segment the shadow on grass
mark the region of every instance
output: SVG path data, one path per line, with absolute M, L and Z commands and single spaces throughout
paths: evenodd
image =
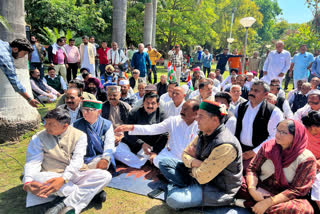
M 25 206 L 26 197 L 26 193 L 23 189 L 23 185 L 19 185 L 6 191 L 0 193 L 0 213 L 13 214 L 13 213 L 17 214 L 22 213 L 36 213 L 31 210 L 32 209 L 27 209 Z
M 186 209 L 182 211 L 183 210 L 177 211 L 176 211 L 172 209 L 164 202 L 160 205 L 158 205 L 154 206 L 146 211 L 145 214 L 164 214 L 162 213 L 169 214 L 198 214 L 202 213 L 201 211 L 193 209 Z

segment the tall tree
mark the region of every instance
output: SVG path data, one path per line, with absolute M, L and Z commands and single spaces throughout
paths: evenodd
M 120 48 L 124 48 L 126 44 L 126 29 L 127 9 L 127 0 L 113 0 L 112 3 L 113 7 L 113 11 L 112 30 L 112 41 L 117 42 Z
M 144 36 L 143 40 L 144 44 L 151 44 L 152 40 L 152 36 L 153 18 L 153 11 L 152 0 L 145 0 L 145 4 L 144 21 Z
M 153 0 L 152 4 L 153 8 L 153 18 L 152 22 L 153 20 L 152 27 L 152 41 L 151 43 L 153 47 L 156 46 L 156 25 L 157 9 L 157 0 Z
M 18 140 L 18 137 L 23 134 L 38 127 L 40 123 L 40 116 L 36 109 L 30 106 L 25 99 L 22 98 L 19 94 L 15 92 L 4 73 L 0 70 L 0 83 L 1 87 L 0 106 L 0 142 L 11 140 Z M 17 38 L 26 38 L 25 30 L 24 9 L 24 0 L 0 0 L 0 16 L 4 16 L 14 31 L 8 31 L 0 24 L 0 39 L 9 42 Z M 21 82 L 25 87 L 30 95 L 32 94 L 31 90 L 26 57 L 25 58 L 16 60 L 15 61 L 16 72 Z

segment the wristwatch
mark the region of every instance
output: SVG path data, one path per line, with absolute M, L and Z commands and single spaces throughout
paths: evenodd
M 29 102 L 34 98 L 30 97 L 26 99 L 28 100 L 27 101 Z

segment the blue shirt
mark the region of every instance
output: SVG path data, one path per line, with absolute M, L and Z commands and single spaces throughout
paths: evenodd
M 293 79 L 296 80 L 304 79 L 308 78 L 309 74 L 309 72 L 307 68 L 314 60 L 314 58 L 312 54 L 308 52 L 306 52 L 303 54 L 299 53 L 293 56 L 292 63 L 294 63 Z
M 40 58 L 35 44 L 33 45 L 32 45 L 34 49 L 34 51 L 32 53 L 30 61 L 32 63 L 40 63 Z M 41 50 L 44 51 L 45 51 L 44 47 L 41 47 Z
M 147 66 L 148 64 L 148 69 L 151 69 L 151 62 L 148 54 L 145 52 L 139 53 L 141 52 L 136 52 L 135 54 L 134 52 L 131 62 L 131 67 L 135 68 L 133 69 L 138 69 L 140 72 L 140 77 L 145 77 L 147 72 Z
M 0 69 L 7 77 L 9 81 L 13 87 L 16 92 L 22 93 L 26 92 L 26 90 L 22 85 L 18 79 L 15 71 L 14 60 L 12 56 L 12 53 L 11 48 L 8 42 L 3 42 L 5 41 L 0 40 Z
M 209 58 L 206 54 L 202 54 L 201 61 L 203 63 L 203 67 L 210 68 L 211 68 L 211 63 L 213 58 L 212 54 L 209 53 L 208 56 L 209 54 Z
M 319 77 L 320 77 L 320 56 L 317 56 L 314 61 L 312 65 L 311 73 L 316 76 Z

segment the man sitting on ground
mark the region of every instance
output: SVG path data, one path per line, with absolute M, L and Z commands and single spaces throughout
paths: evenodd
M 80 91 L 82 99 L 91 100 L 96 100 L 96 98 L 93 94 L 83 91 L 85 86 L 83 81 L 77 79 L 73 79 L 72 81 L 71 79 L 68 85 L 68 88 L 78 88 Z M 56 104 L 56 108 L 57 107 L 61 105 L 65 104 L 65 94 L 63 94 L 58 100 Z
M 130 87 L 129 82 L 128 80 L 122 80 L 119 83 L 120 88 L 121 86 L 121 96 L 120 100 L 121 100 L 129 104 L 131 107 L 134 106 L 137 101 L 137 99 L 135 95 L 136 94 L 132 94 L 132 96 L 129 92 Z
M 58 107 L 67 110 L 71 119 L 70 125 L 71 124 L 72 124 L 78 119 L 83 117 L 82 111 L 81 110 L 81 106 L 82 98 L 80 90 L 77 88 L 70 88 L 66 91 L 65 96 L 65 103 L 67 103 L 60 106 Z
M 161 134 L 152 136 L 148 135 L 143 135 L 139 136 L 133 135 L 129 135 L 126 133 L 122 143 L 117 146 L 115 156 L 117 160 L 119 160 L 131 167 L 136 168 L 140 168 L 146 163 L 148 159 L 152 162 L 155 157 L 165 146 L 167 142 L 167 134 Z M 161 122 L 167 118 L 166 114 L 162 110 L 159 106 L 160 104 L 158 95 L 153 93 L 147 93 L 143 99 L 143 106 L 136 108 L 132 109 L 129 114 L 127 124 L 132 124 L 147 125 L 156 124 Z M 123 159 L 126 161 L 124 162 Z
M 54 67 L 49 67 L 48 69 L 48 73 L 43 80 L 46 83 L 57 91 L 61 94 L 65 93 L 66 89 L 67 91 L 67 86 L 64 80 L 61 75 L 56 75 L 56 73 Z
M 178 83 L 174 81 L 169 81 L 168 84 L 167 93 L 162 94 L 160 98 L 160 100 L 164 102 L 164 103 L 168 102 L 172 100 L 172 96 L 173 90 L 177 85 L 178 87 Z
M 113 66 L 112 65 L 108 65 L 105 67 L 105 71 L 103 75 L 104 81 L 106 83 L 116 82 L 117 80 L 117 78 L 118 74 L 114 73 L 115 70 Z
M 212 90 L 213 86 L 211 82 L 207 80 L 204 81 L 199 84 L 199 95 L 198 95 L 194 97 L 191 98 L 197 100 L 200 102 L 204 101 L 202 100 L 207 100 L 214 101 L 214 97 L 212 95 Z
M 295 120 L 301 121 L 301 118 L 304 116 L 308 115 L 308 113 L 312 110 L 316 111 L 320 111 L 320 90 L 316 89 L 317 90 L 312 90 L 308 93 L 308 97 L 307 104 L 303 107 L 299 109 L 298 110 L 294 115 L 293 118 Z
M 235 133 L 237 120 L 233 113 L 232 113 L 228 111 L 228 113 L 224 118 L 223 122 L 226 127 L 227 128 L 228 128 L 230 132 L 234 135 Z M 230 94 L 226 92 L 218 92 L 215 96 L 215 101 L 217 102 L 225 105 L 228 110 L 230 106 L 230 104 L 232 99 Z
M 271 82 L 270 87 L 270 92 L 269 94 L 271 93 L 276 96 L 276 102 L 272 101 L 272 100 L 275 98 L 270 95 L 268 95 L 269 99 L 268 101 L 271 101 L 270 103 L 276 105 L 284 114 L 285 118 L 291 118 L 293 117 L 293 113 L 291 110 L 290 104 L 289 104 L 288 100 L 287 100 L 283 97 L 282 96 L 278 96 L 280 92 L 281 88 L 277 83 Z
M 239 105 L 242 103 L 246 102 L 247 100 L 242 97 L 241 96 L 241 86 L 236 84 L 234 85 L 232 85 L 230 89 L 230 94 L 232 98 L 232 100 L 229 107 L 229 112 L 232 112 L 234 115 L 235 110 L 238 106 Z
M 241 147 L 238 141 L 224 125 L 222 121 L 227 112 L 226 108 L 218 103 L 210 101 L 205 101 L 200 104 L 197 118 L 198 126 L 200 131 L 198 135 L 185 149 L 182 156 L 182 161 L 171 158 L 164 158 L 160 160 L 159 165 L 160 171 L 169 182 L 167 187 L 166 202 L 172 209 L 180 209 L 204 206 L 223 206 L 233 204 L 235 195 L 241 187 L 242 173 L 242 152 Z
M 46 203 L 55 199 L 56 196 L 65 197 L 63 201 L 59 202 L 49 209 L 46 213 L 60 214 L 73 213 L 78 214 L 87 206 L 97 193 L 101 192 L 111 179 L 110 173 L 105 170 L 95 169 L 80 171 L 83 165 L 87 147 L 87 138 L 86 134 L 70 125 L 70 117 L 67 111 L 63 109 L 57 108 L 48 112 L 44 118 L 46 122 L 44 126 L 45 130 L 39 132 L 33 136 L 28 146 L 26 157 L 26 162 L 24 170 L 24 185 L 23 189 L 28 192 L 26 206 L 28 207 Z
M 167 76 L 163 74 L 160 77 L 160 82 L 159 82 L 154 85 L 158 88 L 157 89 L 158 96 L 160 96 L 166 93 L 167 93 L 168 89 Z
M 56 100 L 60 95 L 60 93 L 48 85 L 41 79 L 40 78 L 40 71 L 37 69 L 30 71 L 30 79 L 31 87 L 33 91 L 38 97 L 41 101 L 46 102 L 52 102 Z
M 298 109 L 299 109 L 303 107 L 307 104 L 308 98 L 308 94 L 311 90 L 311 84 L 307 82 L 306 82 L 302 84 L 300 92 L 293 94 L 288 101 L 291 106 L 291 109 L 294 114 Z
M 182 107 L 180 114 L 176 116 L 168 118 L 161 122 L 161 123 L 149 125 L 122 125 L 115 129 L 115 132 L 122 132 L 129 131 L 128 135 L 157 135 L 169 132 L 169 137 L 168 142 L 166 147 L 162 149 L 160 153 L 153 159 L 153 164 L 157 167 L 159 167 L 159 160 L 165 157 L 173 158 L 181 160 L 182 154 L 187 145 L 197 136 L 198 130 L 198 126 L 195 120 L 199 106 L 199 102 L 191 99 L 185 102 Z
M 87 80 L 88 86 L 87 84 L 86 92 L 93 94 L 97 99 L 98 100 L 103 102 L 107 100 L 107 95 L 104 89 L 102 89 L 99 87 L 99 83 L 94 79 L 96 78 L 90 78 Z
M 137 99 L 137 101 L 141 100 L 143 97 L 145 93 L 146 82 L 145 84 L 145 82 L 141 82 L 139 83 L 138 84 L 138 92 L 135 93 L 135 95 Z
M 176 116 L 180 114 L 181 109 L 185 101 L 186 91 L 181 87 L 178 86 L 174 88 L 172 95 L 172 101 L 165 103 L 164 108 L 163 108 L 169 118 L 171 116 Z

